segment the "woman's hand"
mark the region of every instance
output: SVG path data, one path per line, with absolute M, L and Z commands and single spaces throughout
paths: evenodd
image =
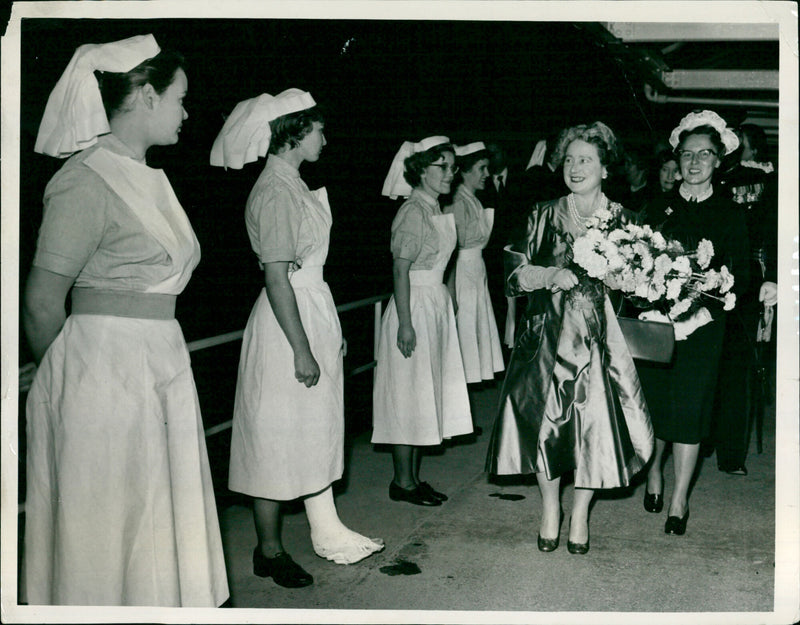
M 560 290 L 567 291 L 578 285 L 578 279 L 572 271 L 566 268 L 562 268 L 555 272 L 555 273 L 550 280 L 549 288 L 551 292 L 556 292 Z
M 415 349 L 416 345 L 416 335 L 413 328 L 410 324 L 406 325 L 401 324 L 398 329 L 397 338 L 397 346 L 405 358 L 409 358 Z
M 320 375 L 320 369 L 318 364 L 310 350 L 302 350 L 294 354 L 295 378 L 307 387 L 312 387 L 318 383 Z
M 759 301 L 763 302 L 765 306 L 774 306 L 777 302 L 777 285 L 775 282 L 767 281 L 761 285 L 759 293 Z

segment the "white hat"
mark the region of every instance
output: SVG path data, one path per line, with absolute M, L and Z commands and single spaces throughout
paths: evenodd
M 462 157 L 486 149 L 484 142 L 475 142 L 462 146 L 455 146 L 455 155 L 458 157 Z
M 35 152 L 63 158 L 94 144 L 98 136 L 108 133 L 110 129 L 98 83 L 94 75 L 95 70 L 123 73 L 131 70 L 144 61 L 157 55 L 160 49 L 153 35 L 136 36 L 120 41 L 103 44 L 85 44 L 78 48 L 49 96 L 34 148 Z
M 382 195 L 391 197 L 393 199 L 400 197 L 408 197 L 411 193 L 412 189 L 404 177 L 405 159 L 415 153 L 426 151 L 439 145 L 449 143 L 449 138 L 445 136 L 432 136 L 424 139 L 417 143 L 408 142 L 404 142 L 395 156 L 393 160 L 383 186 Z
M 315 106 L 316 102 L 309 93 L 298 89 L 290 88 L 275 96 L 264 94 L 238 103 L 226 120 L 213 145 L 210 156 L 210 165 L 240 169 L 246 164 L 266 155 L 270 144 L 271 131 L 269 122 L 282 116 L 308 109 Z
M 672 132 L 669 139 L 670 145 L 676 149 L 679 143 L 680 134 L 686 130 L 691 130 L 702 125 L 709 125 L 717 130 L 726 149 L 726 154 L 730 154 L 738 148 L 740 142 L 738 137 L 731 129 L 727 127 L 725 120 L 715 112 L 710 110 L 702 110 L 704 111 L 690 113 L 684 117 L 676 128 Z

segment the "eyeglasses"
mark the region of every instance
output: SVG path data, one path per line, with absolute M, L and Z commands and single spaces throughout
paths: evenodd
M 459 167 L 456 165 L 450 165 L 447 163 L 434 163 L 429 166 L 437 167 L 441 169 L 443 173 L 448 171 L 454 175 L 459 172 Z
M 711 159 L 712 155 L 717 157 L 717 153 L 711 149 L 703 149 L 696 152 L 685 150 L 678 151 L 677 153 L 681 161 L 688 162 L 692 162 L 696 156 L 700 162 L 706 162 Z

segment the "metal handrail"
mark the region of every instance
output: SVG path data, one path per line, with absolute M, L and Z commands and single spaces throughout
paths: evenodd
M 374 304 L 373 361 L 355 368 L 349 372 L 349 376 L 353 376 L 376 367 L 377 351 L 380 332 L 380 324 L 382 313 L 382 302 L 390 297 L 392 293 L 386 293 L 343 304 L 336 307 L 337 313 L 342 313 L 372 305 Z M 186 343 L 190 352 L 196 351 L 228 343 L 242 338 L 244 330 L 243 329 Z M 206 438 L 230 428 L 232 424 L 232 419 L 203 430 Z M 18 503 L 18 514 L 25 512 L 25 502 Z M 20 388 L 21 393 L 28 388 Z

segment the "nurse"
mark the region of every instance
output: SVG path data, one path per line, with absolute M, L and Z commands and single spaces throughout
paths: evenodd
M 460 180 L 451 204 L 444 208 L 444 213 L 454 215 L 458 239 L 458 250 L 455 271 L 451 275 L 455 282 L 457 311 L 456 318 L 458 335 L 467 383 L 471 384 L 494 379 L 494 374 L 504 369 L 500 340 L 488 287 L 487 274 L 482 252 L 489 240 L 494 222 L 494 208 L 484 208 L 475 192 L 484 189 L 488 175 L 489 153 L 481 141 L 463 146 L 456 146 L 455 151 Z
M 449 192 L 456 170 L 454 148 L 447 137 L 433 136 L 416 143 L 405 142 L 396 155 L 384 184 L 383 195 L 408 197 L 397 212 L 391 227 L 394 291 L 382 319 L 377 358 L 377 368 L 373 396 L 373 443 L 392 445 L 394 476 L 389 487 L 389 499 L 425 506 L 439 506 L 448 498 L 419 477 L 422 447 L 440 445 L 444 438 L 472 433 L 471 415 L 455 320 L 452 297 L 443 281 L 444 272 L 457 241 L 454 216 L 442 214 L 438 197 Z
M 22 597 L 29 604 L 172 606 L 220 606 L 228 596 L 226 572 L 202 422 L 186 344 L 174 314 L 177 295 L 182 292 L 201 256 L 197 238 L 163 171 L 148 167 L 145 156 L 150 146 L 175 144 L 187 115 L 183 102 L 189 85 L 180 54 L 160 50 L 152 34 L 104 44 L 89 44 L 79 47 L 49 98 L 35 146 L 37 152 L 68 159 L 45 188 L 43 221 L 23 300 L 22 320 L 38 369 L 27 402 L 27 492 Z M 71 315 L 65 315 L 65 299 L 72 288 Z
M 330 485 L 343 475 L 344 410 L 343 403 L 343 341 L 339 320 L 329 287 L 323 277 L 332 220 L 325 188 L 310 192 L 298 170 L 303 162 L 317 162 L 326 143 L 323 117 L 310 93 L 290 88 L 276 96 L 264 94 L 237 104 L 215 141 L 211 153 L 211 165 L 239 168 L 269 153 L 266 163 L 248 198 L 245 214 L 248 237 L 264 274 L 265 286 L 260 292 L 245 329 L 238 372 L 232 429 L 229 489 L 254 497 L 254 518 L 258 541 L 252 557 L 254 574 L 290 588 L 310 585 L 314 580 L 285 550 L 281 538 L 281 503 L 303 497 L 315 554 L 339 564 L 353 564 L 384 548 L 382 539 L 370 539 L 347 528 L 338 517 Z

